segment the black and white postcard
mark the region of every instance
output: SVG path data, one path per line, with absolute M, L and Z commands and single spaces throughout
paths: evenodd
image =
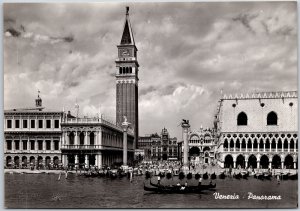
M 125 2 L 71 3 L 3 3 L 3 10 L 4 126 L 4 203 L 7 208 L 298 208 L 298 145 L 297 2 L 293 1 L 253 2 Z

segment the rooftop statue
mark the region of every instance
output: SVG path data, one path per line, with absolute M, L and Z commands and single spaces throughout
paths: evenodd
M 182 119 L 182 124 L 189 124 L 189 120 Z
M 124 123 L 127 123 L 127 117 L 125 116 L 123 116 L 124 120 Z

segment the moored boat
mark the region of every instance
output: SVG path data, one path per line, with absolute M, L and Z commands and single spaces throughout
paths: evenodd
M 291 173 L 288 175 L 289 179 L 293 180 L 297 180 L 298 178 L 298 173 Z
M 216 179 L 216 176 L 215 171 L 212 175 L 211 173 L 211 179 L 214 180 Z
M 241 171 L 241 174 L 243 179 L 247 179 L 249 175 L 249 172 L 245 171 Z
M 150 185 L 153 187 L 147 187 L 144 183 L 144 190 L 146 191 L 150 191 L 158 193 L 168 193 L 170 194 L 175 193 L 179 194 L 190 193 L 201 193 L 201 191 L 205 190 L 214 189 L 216 186 L 216 184 L 203 185 L 195 186 L 184 186 L 176 185 L 164 186 L 156 184 L 153 184 L 150 179 Z
M 203 178 L 204 180 L 208 179 L 208 173 L 207 172 L 203 174 Z
M 224 172 L 222 172 L 219 176 L 220 179 L 225 179 L 226 176 Z

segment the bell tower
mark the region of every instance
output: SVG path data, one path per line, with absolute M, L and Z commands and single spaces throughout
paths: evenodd
M 129 123 L 131 123 L 131 127 L 134 131 L 134 149 L 137 145 L 139 131 L 138 122 L 138 72 L 139 65 L 137 59 L 137 49 L 135 45 L 133 34 L 129 18 L 129 7 L 126 7 L 126 13 L 122 36 L 120 44 L 117 46 L 118 50 L 118 57 L 115 62 L 116 62 L 116 122 L 120 127 L 125 115 L 127 118 Z

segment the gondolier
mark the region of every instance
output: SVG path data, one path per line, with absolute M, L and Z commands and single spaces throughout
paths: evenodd
M 160 185 L 160 181 L 161 179 L 159 175 L 158 175 L 157 179 L 158 181 L 158 185 Z

